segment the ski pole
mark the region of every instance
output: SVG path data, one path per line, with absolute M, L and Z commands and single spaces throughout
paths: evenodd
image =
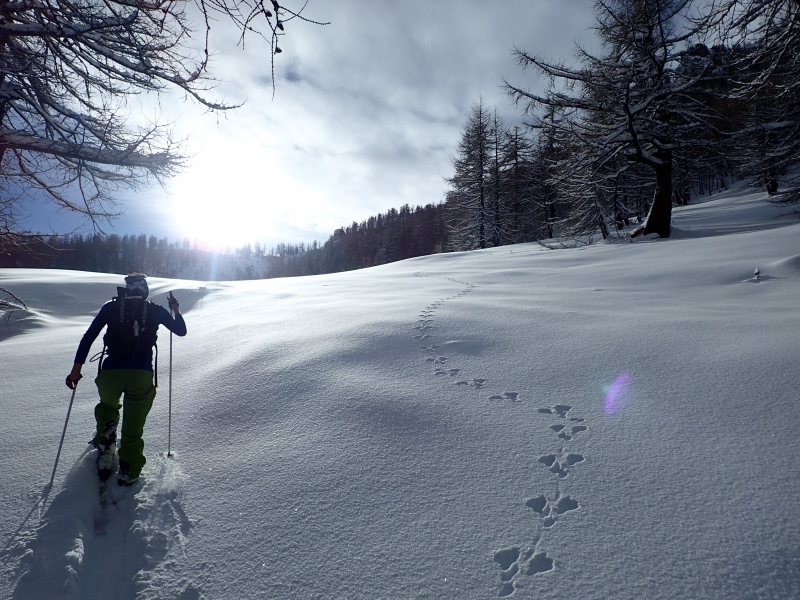
M 171 457 L 171 424 L 172 402 L 172 375 L 173 353 L 173 334 L 171 330 L 170 336 L 169 379 L 169 399 L 168 406 L 169 404 L 168 415 L 168 448 L 167 457 Z M 170 310 L 171 313 L 174 319 L 174 311 Z
M 77 380 L 73 388 L 73 389 L 65 422 L 55 462 L 48 488 L 52 486 L 54 479 L 62 448 L 72 407 L 78 384 Z

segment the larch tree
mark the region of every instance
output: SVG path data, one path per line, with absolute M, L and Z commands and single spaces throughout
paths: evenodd
M 578 48 L 581 65 L 577 67 L 549 62 L 518 49 L 516 55 L 522 68 L 531 68 L 550 83 L 542 94 L 506 83 L 507 91 L 516 102 L 523 104 L 534 125 L 542 125 L 543 115 L 558 113 L 563 117 L 553 124 L 575 149 L 562 164 L 561 182 L 568 182 L 584 211 L 582 222 L 585 227 L 594 228 L 602 217 L 598 190 L 608 199 L 607 190 L 614 188 L 614 180 L 637 165 L 645 166 L 652 175 L 655 188 L 647 219 L 637 233 L 655 233 L 662 237 L 669 237 L 673 191 L 672 184 L 674 153 L 685 146 L 703 142 L 705 132 L 714 126 L 708 107 L 692 96 L 706 74 L 704 68 L 694 73 L 681 68 L 681 59 L 695 31 L 684 18 L 691 0 L 599 0 L 595 3 L 597 32 L 603 50 L 598 56 Z
M 504 137 L 502 148 L 502 162 L 504 166 L 501 189 L 503 189 L 505 217 L 507 224 L 507 238 L 509 243 L 517 243 L 538 240 L 536 224 L 537 206 L 536 200 L 540 191 L 540 182 L 537 181 L 534 163 L 534 153 L 532 141 L 520 131 L 520 127 L 515 127 L 512 131 L 508 131 Z
M 486 247 L 490 240 L 492 223 L 491 192 L 493 134 L 492 119 L 482 99 L 473 106 L 465 124 L 453 163 L 454 175 L 446 180 L 450 187 L 446 202 L 449 213 L 450 239 L 454 249 L 467 250 Z
M 741 175 L 752 183 L 763 183 L 775 201 L 795 204 L 800 202 L 800 177 L 791 170 L 800 163 L 800 0 L 722 0 L 713 4 L 712 17 L 716 26 L 716 41 L 730 45 L 729 58 L 733 73 L 734 86 L 729 95 L 732 101 L 742 103 L 747 107 L 732 147 L 737 150 L 733 154 Z M 784 177 L 785 189 L 778 190 L 778 179 Z

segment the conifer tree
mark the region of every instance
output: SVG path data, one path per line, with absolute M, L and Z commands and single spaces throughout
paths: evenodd
M 453 160 L 454 175 L 446 180 L 450 187 L 446 202 L 450 216 L 449 223 L 453 248 L 459 250 L 486 248 L 491 241 L 492 229 L 491 189 L 492 167 L 491 154 L 493 143 L 493 134 L 492 119 L 482 98 L 472 108 L 463 129 L 456 156 Z

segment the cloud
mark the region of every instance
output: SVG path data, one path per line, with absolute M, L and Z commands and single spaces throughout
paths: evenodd
M 242 108 L 217 118 L 178 98 L 166 97 L 161 103 L 165 117 L 177 119 L 177 134 L 188 136 L 188 151 L 194 156 L 186 172 L 169 184 L 169 197 L 153 188 L 136 207 L 152 201 L 176 208 L 174 236 L 191 234 L 182 215 L 192 210 L 197 236 L 213 236 L 214 215 L 224 211 L 241 221 L 241 240 L 271 243 L 325 240 L 334 228 L 404 204 L 419 205 L 440 202 L 465 115 L 479 97 L 497 109 L 508 125 L 522 123 L 522 113 L 511 105 L 502 87 L 503 78 L 530 87 L 538 85 L 515 64 L 511 51 L 515 45 L 535 54 L 570 60 L 576 40 L 591 46 L 592 3 L 588 0 L 510 0 L 490 4 L 470 0 L 377 2 L 311 0 L 304 14 L 331 25 L 317 26 L 295 20 L 288 23 L 275 64 L 276 87 L 274 100 L 268 49 L 252 35 L 241 50 L 235 31 L 221 26 L 211 40 L 216 50 L 212 72 L 222 80 L 214 95 L 229 102 L 247 101 Z M 116 228 L 137 229 L 138 210 Z

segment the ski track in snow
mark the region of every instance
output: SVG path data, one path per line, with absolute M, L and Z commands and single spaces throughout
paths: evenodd
M 45 494 L 40 501 L 41 521 L 37 529 L 12 541 L 4 551 L 4 560 L 18 559 L 16 583 L 11 597 L 15 600 L 69 599 L 82 600 L 114 598 L 120 600 L 170 597 L 185 600 L 198 600 L 202 594 L 189 582 L 183 581 L 167 590 L 160 584 L 161 574 L 171 568 L 170 551 L 174 548 L 184 554 L 186 538 L 192 525 L 181 505 L 181 494 L 184 477 L 177 462 L 160 455 L 146 466 L 141 481 L 130 488 L 119 487 L 113 478 L 109 483 L 105 506 L 101 508 L 94 450 L 87 450 L 74 465 L 61 490 L 50 500 Z
M 584 455 L 570 451 L 570 445 L 589 430 L 584 418 L 574 416 L 570 405 L 558 404 L 551 407 L 538 408 L 537 414 L 554 416 L 555 422 L 549 425 L 549 429 L 562 442 L 559 454 L 550 454 L 538 457 L 537 462 L 555 476 L 556 488 L 554 496 L 549 498 L 544 494 L 524 499 L 522 504 L 540 517 L 539 533 L 527 544 L 503 548 L 493 553 L 494 562 L 499 564 L 501 585 L 498 597 L 509 597 L 524 586 L 524 578 L 553 571 L 556 565 L 555 560 L 542 548 L 546 531 L 554 527 L 559 520 L 580 508 L 580 502 L 568 495 L 561 495 L 560 481 L 568 477 L 573 467 L 580 465 L 587 459 Z M 443 279 L 464 287 L 460 292 L 432 302 L 421 311 L 414 327 L 414 338 L 427 343 L 419 347 L 426 355 L 425 362 L 434 367 L 433 375 L 446 381 L 451 377 L 465 377 L 460 368 L 452 368 L 450 357 L 439 355 L 440 346 L 435 343 L 435 313 L 446 302 L 461 298 L 474 291 L 477 285 L 456 279 L 419 272 L 413 276 Z M 484 389 L 491 380 L 481 377 L 460 379 L 454 385 L 477 390 Z M 498 401 L 524 402 L 517 391 L 505 391 L 487 396 L 487 400 Z

